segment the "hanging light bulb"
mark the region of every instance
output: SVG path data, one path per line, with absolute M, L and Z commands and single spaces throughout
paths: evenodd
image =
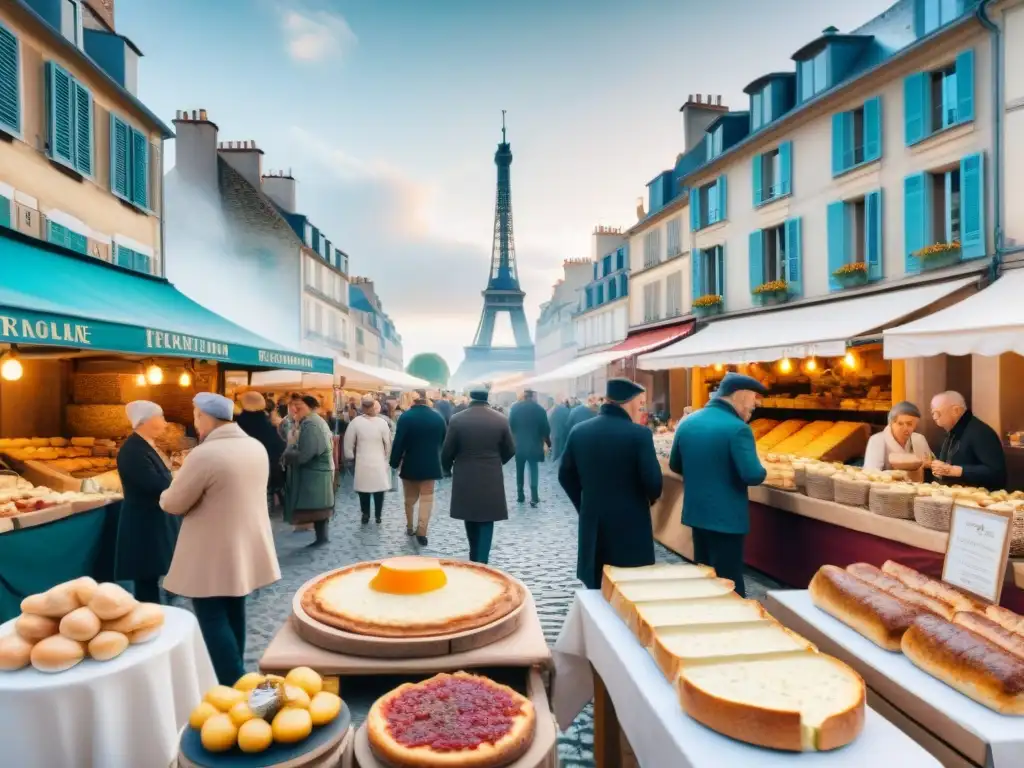
M 145 374 L 145 379 L 152 385 L 158 385 L 162 383 L 164 377 L 162 369 L 154 364 L 148 367 Z
M 23 366 L 12 350 L 3 355 L 0 365 L 0 377 L 5 381 L 16 381 L 21 379 L 23 375 Z
M 714 371 L 720 373 L 724 370 L 724 368 L 723 364 L 715 364 L 714 367 Z
M 817 364 L 815 358 L 810 358 L 805 365 L 805 369 L 809 372 L 813 372 L 817 370 Z
M 147 381 L 146 377 L 144 373 L 138 373 L 135 378 L 135 383 L 137 387 L 144 387 L 147 385 Z
M 783 358 L 779 364 L 779 369 L 781 373 L 787 374 L 791 372 L 793 368 L 792 363 L 789 358 Z
M 857 365 L 857 361 L 856 356 L 851 352 L 853 351 L 848 351 L 843 359 L 843 364 L 846 368 L 851 370 L 855 369 Z
M 186 388 L 191 386 L 192 380 L 190 373 L 188 371 L 184 371 L 179 377 L 178 381 L 179 387 Z

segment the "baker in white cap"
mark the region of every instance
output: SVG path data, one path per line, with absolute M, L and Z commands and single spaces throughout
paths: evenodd
M 170 486 L 160 497 L 160 505 L 168 513 L 182 518 L 181 530 L 164 586 L 168 591 L 192 599 L 194 611 L 221 684 L 233 685 L 244 672 L 243 662 L 246 637 L 245 605 L 248 594 L 281 579 L 267 508 L 268 455 L 264 446 L 232 422 L 233 404 L 228 398 L 212 393 L 199 393 L 194 399 L 194 423 L 201 442 L 189 455 Z

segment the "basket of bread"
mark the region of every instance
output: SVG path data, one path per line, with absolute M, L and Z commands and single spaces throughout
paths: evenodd
M 872 485 L 865 474 L 857 472 L 838 472 L 833 477 L 834 500 L 838 503 L 854 507 L 867 508 L 869 500 L 869 493 Z
M 917 497 L 917 491 L 914 485 L 906 483 L 894 483 L 874 482 L 870 487 L 868 509 L 872 512 L 881 516 L 898 519 L 910 520 L 914 519 L 914 501 Z
M 829 464 L 808 465 L 805 471 L 805 492 L 808 497 L 830 501 L 834 500 L 834 493 L 833 476 L 839 471 L 837 467 Z

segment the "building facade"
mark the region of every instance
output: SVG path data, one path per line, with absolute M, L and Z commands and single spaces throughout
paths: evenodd
M 999 50 L 1001 86 L 997 95 L 1000 122 L 997 127 L 1005 162 L 1003 168 L 999 169 L 1002 188 L 998 190 L 1001 205 L 996 209 L 1003 237 L 1002 248 L 1006 250 L 1007 261 L 1024 262 L 1024 142 L 1020 137 L 1024 136 L 1024 0 L 1005 0 L 993 4 L 989 16 L 1001 32 L 1001 44 Z
M 354 340 L 353 349 L 356 362 L 396 371 L 404 371 L 404 355 L 401 337 L 398 333 L 394 323 L 384 310 L 380 297 L 376 293 L 373 281 L 365 277 L 353 277 L 351 281 L 350 294 L 351 317 Z
M 593 268 L 591 258 L 563 260 L 563 277 L 552 287 L 552 298 L 541 306 L 535 329 L 535 344 L 536 354 L 535 373 L 540 374 L 549 372 L 571 361 L 577 354 L 576 327 L 574 317 L 579 307 L 580 295 L 585 285 L 592 280 Z
M 629 243 L 620 228 L 597 227 L 592 234 L 591 279 L 580 289 L 579 302 L 574 319 L 577 356 L 581 358 L 607 351 L 626 338 L 630 299 L 629 270 Z M 605 364 L 578 377 L 574 387 L 577 394 L 603 394 L 609 370 Z

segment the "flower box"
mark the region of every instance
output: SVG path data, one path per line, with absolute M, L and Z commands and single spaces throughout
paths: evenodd
M 918 256 L 922 271 L 945 268 L 958 264 L 961 260 L 962 254 L 961 250 L 958 248 L 954 250 L 946 250 L 941 252 Z
M 723 312 L 723 307 L 721 303 L 720 303 L 701 306 L 695 306 L 691 309 L 694 316 L 700 318 L 719 315 Z
M 858 271 L 839 273 L 833 273 L 833 276 L 842 288 L 847 288 L 865 285 L 868 281 L 867 271 L 859 270 Z
M 754 304 L 757 306 L 774 306 L 786 302 L 789 297 L 788 290 L 784 289 L 783 290 L 758 292 L 752 294 Z

